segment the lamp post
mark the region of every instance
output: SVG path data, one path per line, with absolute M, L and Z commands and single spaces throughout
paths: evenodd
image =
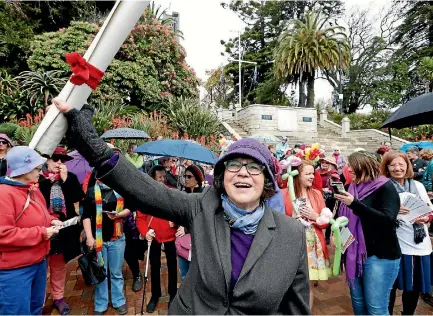
M 343 113 L 343 102 L 342 83 L 342 62 L 341 45 L 342 42 L 339 38 L 337 41 L 339 53 L 339 93 L 339 108 L 337 112 Z

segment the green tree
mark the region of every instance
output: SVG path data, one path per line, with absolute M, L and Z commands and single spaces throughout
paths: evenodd
M 422 61 L 424 57 L 431 57 L 433 54 L 433 1 L 394 1 L 394 4 L 399 8 L 398 17 L 404 19 L 396 29 L 395 43 L 399 45 L 400 49 L 396 51 L 395 56 L 408 64 L 409 68 L 409 75 L 411 80 L 411 84 L 405 95 L 406 100 L 421 94 L 425 92 L 426 83 L 424 78 L 419 75 L 423 73 L 419 68 L 423 68 Z M 430 82 L 428 91 L 432 92 L 433 82 Z
M 34 35 L 49 31 L 56 31 L 61 28 L 68 27 L 72 21 L 78 19 L 85 20 L 94 15 L 101 14 L 106 14 L 112 7 L 115 1 L 0 1 L 0 68 L 6 69 L 12 75 L 16 75 L 23 71 L 29 70 L 26 61 L 31 40 L 33 39 Z
M 351 55 L 351 62 L 348 68 L 343 71 L 342 79 L 337 70 L 324 70 L 322 78 L 326 79 L 334 88 L 336 93 L 342 86 L 343 100 L 343 113 L 353 113 L 358 109 L 368 104 L 378 109 L 383 108 L 392 108 L 401 103 L 410 84 L 410 79 L 408 75 L 408 63 L 404 60 L 395 56 L 396 49 L 394 43 L 396 28 L 399 18 L 396 12 L 398 8 L 394 6 L 390 8 L 383 8 L 378 16 L 373 15 L 370 9 L 361 10 L 357 9 L 351 11 L 345 19 Z M 334 93 L 335 97 L 337 103 L 338 94 Z
M 92 96 L 92 100 L 110 100 L 122 104 L 139 106 L 147 110 L 153 110 L 166 106 L 170 96 L 179 96 L 194 97 L 198 95 L 198 80 L 194 72 L 185 62 L 186 52 L 176 39 L 172 29 L 168 26 L 163 26 L 155 19 L 149 24 L 139 24 L 135 26 L 108 68 L 100 85 Z M 29 67 L 33 70 L 45 71 L 52 70 L 59 70 L 64 75 L 70 75 L 70 70 L 63 57 L 66 53 L 76 51 L 83 54 L 89 45 L 99 29 L 99 26 L 85 22 L 72 22 L 70 27 L 59 31 L 46 33 L 36 36 L 31 46 L 31 54 L 28 60 Z
M 23 19 L 22 15 L 14 9 L 14 6 L 3 1 L 0 1 L 0 69 L 7 70 L 12 76 L 17 74 L 21 71 L 27 69 L 26 60 L 26 51 L 28 51 L 30 45 L 30 41 L 33 37 L 34 33 L 30 23 L 25 19 Z
M 242 59 L 250 61 L 257 62 L 257 72 L 254 77 L 254 65 L 242 64 L 242 98 L 251 102 L 259 102 L 267 104 L 280 100 L 278 104 L 287 104 L 287 99 L 279 85 L 276 85 L 273 68 L 273 51 L 280 35 L 287 26 L 288 22 L 294 18 L 301 18 L 306 11 L 320 8 L 325 15 L 332 17 L 341 14 L 343 7 L 341 0 L 325 1 L 316 1 L 312 0 L 302 1 L 249 1 L 233 0 L 228 3 L 222 3 L 223 7 L 232 11 L 246 24 L 245 30 L 241 35 Z M 237 36 L 221 42 L 226 51 L 222 54 L 238 60 L 239 45 Z M 225 72 L 232 77 L 236 87 L 234 91 L 234 98 L 238 98 L 238 88 L 239 76 L 238 65 L 235 61 L 225 67 Z
M 300 89 L 300 94 L 299 105 L 304 106 L 303 93 L 303 84 L 307 83 L 307 107 L 314 107 L 314 83 L 317 71 L 328 69 L 334 69 L 338 67 L 340 61 L 339 56 L 339 52 L 341 49 L 342 61 L 342 67 L 347 67 L 350 61 L 350 51 L 344 28 L 340 26 L 327 26 L 327 19 L 316 12 L 307 12 L 305 16 L 305 23 L 301 20 L 297 19 L 292 20 L 287 31 L 282 34 L 279 43 L 275 50 L 275 68 L 276 78 L 282 82 L 293 81 L 298 82 Z

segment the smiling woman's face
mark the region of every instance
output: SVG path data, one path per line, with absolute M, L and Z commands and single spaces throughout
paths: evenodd
M 264 189 L 265 177 L 263 171 L 256 175 L 251 175 L 247 170 L 247 166 L 242 166 L 239 171 L 235 172 L 229 171 L 226 166 L 224 173 L 224 188 L 230 200 L 237 206 L 245 210 L 251 211 L 257 208 L 260 203 L 260 199 Z M 233 160 L 242 163 L 240 164 L 256 163 L 253 159 L 239 158 Z

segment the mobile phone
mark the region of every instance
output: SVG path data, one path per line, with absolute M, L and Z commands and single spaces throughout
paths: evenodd
M 115 211 L 104 211 L 103 209 L 102 213 L 111 214 L 112 214 L 114 215 L 118 213 Z
M 341 194 L 346 191 L 345 190 L 344 186 L 342 182 L 333 182 L 331 183 L 331 187 L 332 187 L 335 194 Z

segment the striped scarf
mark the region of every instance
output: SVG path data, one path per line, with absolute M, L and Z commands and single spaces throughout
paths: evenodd
M 44 177 L 50 181 L 52 185 L 50 192 L 50 206 L 48 210 L 51 215 L 56 215 L 59 219 L 59 215 L 64 214 L 62 215 L 67 216 L 67 212 L 66 208 L 64 195 L 60 183 L 60 174 L 53 173 L 49 172 L 44 172 Z
M 102 195 L 101 190 L 110 190 L 110 188 L 98 180 L 95 184 L 94 190 L 95 192 L 96 218 L 96 250 L 98 263 L 102 265 L 104 264 L 102 253 L 103 238 L 102 237 L 102 218 L 103 206 Z M 114 220 L 114 234 L 112 240 L 115 240 L 123 235 L 122 223 L 122 219 L 120 218 Z M 113 190 L 116 197 L 117 202 L 115 212 L 120 213 L 124 208 L 124 199 L 118 193 Z

